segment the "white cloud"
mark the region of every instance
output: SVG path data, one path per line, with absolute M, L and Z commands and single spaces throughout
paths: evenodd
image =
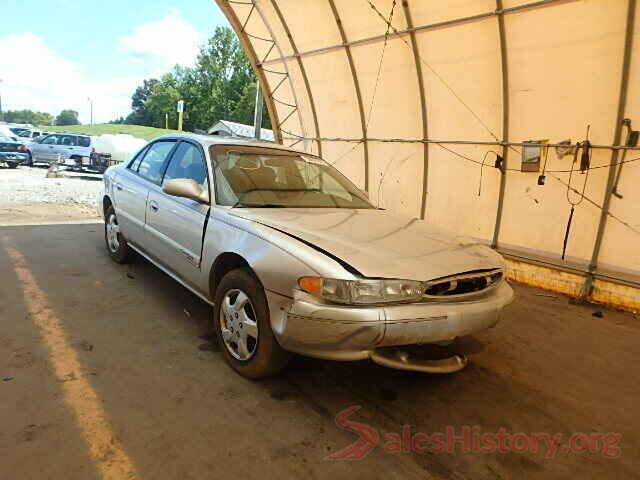
M 0 36 L 0 90 L 4 110 L 29 109 L 48 112 L 55 116 L 63 109 L 73 109 L 79 111 L 81 123 L 90 123 L 90 108 L 88 97 L 94 101 L 94 121 L 100 124 L 128 114 L 131 109 L 131 96 L 145 78 L 157 78 L 177 64 L 192 65 L 205 38 L 189 23 L 182 19 L 176 10 L 171 10 L 167 15 L 159 20 L 138 25 L 130 35 L 116 39 L 121 48 L 120 55 L 126 55 L 132 60 L 142 64 L 136 66 L 137 75 L 120 76 L 116 71 L 113 78 L 94 78 L 83 64 L 69 60 L 48 46 L 44 39 L 30 32 Z
M 159 68 L 169 69 L 177 64 L 188 66 L 193 65 L 199 52 L 199 48 L 205 37 L 192 25 L 180 17 L 178 11 L 173 8 L 168 15 L 159 20 L 142 24 L 136 27 L 131 35 L 120 37 L 118 40 L 122 50 L 126 52 L 134 62 L 155 62 Z
M 29 109 L 48 112 L 55 115 L 63 109 L 74 109 L 80 113 L 80 120 L 84 123 L 90 123 L 90 108 L 88 98 L 92 98 L 94 105 L 94 121 L 104 122 L 126 114 L 130 111 L 131 96 L 137 85 L 142 84 L 143 77 L 125 77 L 110 79 L 94 80 L 84 71 L 82 65 L 64 58 L 53 50 L 39 37 L 31 32 L 0 37 L 0 48 L 1 56 L 0 67 L 1 91 L 4 110 Z

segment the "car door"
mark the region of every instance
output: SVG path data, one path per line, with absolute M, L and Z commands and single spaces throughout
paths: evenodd
M 57 146 L 59 139 L 63 136 L 54 134 L 46 137 L 40 142 L 31 147 L 33 161 L 51 163 L 57 161 Z
M 139 153 L 129 164 L 126 168 L 121 170 L 115 180 L 114 191 L 116 213 L 121 231 L 127 240 L 142 250 L 146 251 L 144 227 L 145 225 L 148 195 L 151 187 L 160 185 L 165 162 L 176 145 L 175 140 L 169 141 L 158 141 L 151 144 Z
M 149 193 L 145 231 L 149 251 L 157 261 L 163 264 L 187 283 L 197 288 L 202 250 L 203 234 L 210 206 L 193 200 L 171 196 L 163 192 L 160 186 L 154 186 Z M 194 143 L 183 141 L 177 147 L 167 167 L 162 184 L 175 179 L 193 179 L 208 192 L 209 188 L 208 175 L 204 153 L 201 147 Z
M 67 159 L 76 154 L 77 142 L 77 137 L 73 135 L 63 135 L 58 142 L 58 146 L 57 150 L 60 155 L 62 159 Z

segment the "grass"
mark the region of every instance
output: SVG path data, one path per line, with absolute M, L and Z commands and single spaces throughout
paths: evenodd
M 58 126 L 44 127 L 47 131 L 67 133 L 79 133 L 91 135 L 114 134 L 125 133 L 149 141 L 159 136 L 172 133 L 176 133 L 177 131 L 134 125 L 112 124 L 99 124 L 91 126 L 87 125 L 63 126 Z

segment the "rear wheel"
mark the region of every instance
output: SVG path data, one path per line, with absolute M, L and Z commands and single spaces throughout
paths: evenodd
M 8 163 L 9 168 L 12 169 L 16 169 L 18 166 L 18 164 L 16 163 Z
M 116 215 L 113 206 L 110 206 L 107 210 L 105 216 L 105 241 L 110 257 L 117 263 L 123 264 L 131 262 L 135 258 L 135 253 L 129 246 L 126 240 L 120 231 Z
M 251 270 L 247 268 L 240 268 L 228 272 L 220 282 L 215 295 L 214 320 L 218 340 L 226 360 L 232 368 L 245 377 L 255 379 L 271 376 L 280 372 L 287 364 L 290 354 L 281 348 L 276 339 L 271 328 L 268 304 L 262 286 Z

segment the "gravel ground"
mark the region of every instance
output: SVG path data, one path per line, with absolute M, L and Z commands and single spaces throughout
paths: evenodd
M 74 173 L 66 171 L 62 172 L 67 178 L 46 178 L 47 168 L 27 167 L 21 166 L 14 170 L 0 167 L 0 205 L 6 203 L 42 203 L 62 205 L 84 205 L 94 207 L 98 195 L 102 188 L 101 175 Z

